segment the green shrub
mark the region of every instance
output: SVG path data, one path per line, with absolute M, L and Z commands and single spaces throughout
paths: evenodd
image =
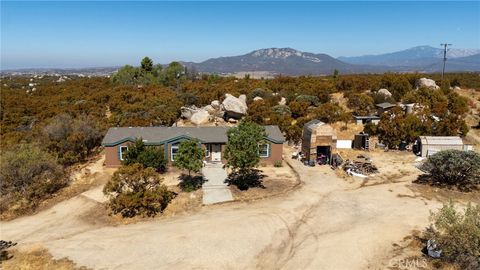
M 136 163 L 142 164 L 146 168 L 153 168 L 159 172 L 163 172 L 166 170 L 167 162 L 163 149 L 161 147 L 153 146 L 145 146 L 142 139 L 138 139 L 134 144 L 128 146 L 128 150 L 124 159 L 123 164 L 128 165 Z
M 57 163 L 54 157 L 44 150 L 36 146 L 28 145 L 21 145 L 11 151 L 3 152 L 1 157 L 0 172 L 0 191 L 2 208 L 1 213 L 16 205 L 18 210 L 34 207 L 43 199 L 51 195 L 67 185 L 69 180 L 66 176 L 63 167 Z
M 471 151 L 449 150 L 444 150 L 428 157 L 428 159 L 422 164 L 421 169 L 429 174 L 423 175 L 422 178 L 427 180 L 432 184 L 444 186 L 457 186 L 460 190 L 467 191 L 476 188 L 479 183 L 480 185 L 480 154 Z
M 463 213 L 457 210 L 452 202 L 446 204 L 436 213 L 431 213 L 431 219 L 432 223 L 425 232 L 426 239 L 433 239 L 441 251 L 440 260 L 447 262 L 456 264 L 461 269 L 469 270 L 480 269 L 480 205 L 474 206 L 469 203 Z
M 109 206 L 114 214 L 120 214 L 124 217 L 131 217 L 139 215 L 144 216 L 153 216 L 165 209 L 174 196 L 174 193 L 168 190 L 166 186 L 162 183 L 162 178 L 158 175 L 153 168 L 145 168 L 140 164 L 136 163 L 130 165 L 121 167 L 118 171 L 116 171 L 111 179 L 105 186 L 103 190 L 104 194 L 108 195 L 109 199 Z
M 280 160 L 278 160 L 274 162 L 274 167 L 282 167 L 283 165 L 282 161 Z

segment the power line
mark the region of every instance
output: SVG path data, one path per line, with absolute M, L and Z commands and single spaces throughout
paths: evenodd
M 443 82 L 445 70 L 446 63 L 447 59 L 446 55 L 447 51 L 447 47 L 449 46 L 453 46 L 451 45 L 453 44 L 443 43 L 439 45 L 444 47 L 444 49 L 443 56 L 444 54 L 443 61 L 443 66 L 441 80 L 443 85 Z

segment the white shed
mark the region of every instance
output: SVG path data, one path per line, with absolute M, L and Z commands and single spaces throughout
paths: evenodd
M 420 153 L 421 157 L 427 157 L 436 153 L 443 150 L 448 150 L 452 149 L 459 150 L 466 150 L 463 142 L 461 138 L 457 136 L 420 136 L 417 141 L 418 149 L 419 154 Z

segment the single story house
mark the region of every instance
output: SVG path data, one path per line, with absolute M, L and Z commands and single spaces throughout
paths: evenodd
M 228 139 L 226 134 L 229 127 L 111 127 L 103 139 L 102 144 L 105 148 L 106 157 L 105 162 L 106 167 L 120 167 L 123 159 L 127 151 L 130 144 L 141 138 L 146 146 L 158 146 L 163 147 L 166 156 L 169 162 L 174 161 L 180 142 L 186 139 L 198 139 L 205 150 L 205 161 L 210 162 L 220 162 L 225 163 L 223 156 L 223 152 Z M 259 152 L 261 159 L 260 163 L 271 164 L 282 160 L 283 146 L 285 139 L 278 126 L 265 126 L 266 135 L 264 144 L 259 145 Z
M 427 157 L 436 153 L 443 150 L 449 150 L 451 149 L 468 151 L 474 149 L 469 145 L 464 144 L 462 139 L 457 136 L 420 136 L 415 143 L 413 149 L 414 153 L 423 157 Z

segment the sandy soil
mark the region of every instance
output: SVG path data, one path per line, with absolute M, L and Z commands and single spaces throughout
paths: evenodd
M 480 129 L 472 128 L 478 124 L 480 119 L 479 113 L 480 109 L 480 91 L 472 89 L 461 89 L 454 91 L 459 94 L 469 99 L 470 111 L 466 116 L 465 120 L 467 124 L 471 128 L 467 135 L 464 139 L 466 143 L 473 144 L 475 151 L 480 152 Z
M 421 230 L 428 224 L 429 210 L 440 208 L 440 202 L 417 197 L 408 186 L 415 177 L 409 174 L 395 181 L 384 181 L 379 184 L 362 186 L 363 180 L 353 178 L 347 181 L 338 177 L 328 166 L 306 167 L 296 161 L 288 160 L 299 174 L 304 185 L 289 194 L 246 203 L 233 203 L 204 207 L 196 213 L 163 219 L 158 219 L 126 225 L 113 225 L 91 214 L 91 209 L 98 207 L 98 203 L 82 194 L 35 215 L 0 223 L 2 239 L 17 241 L 20 247 L 39 244 L 48 249 L 55 259 L 67 258 L 78 265 L 98 269 L 267 269 L 358 269 L 375 268 L 383 263 L 393 250 L 393 244 L 400 241 L 414 230 Z M 380 165 L 383 161 L 387 167 L 380 170 L 395 173 L 393 165 L 399 170 L 408 167 L 415 171 L 409 157 L 396 162 L 394 153 L 386 153 L 378 159 L 371 157 Z

